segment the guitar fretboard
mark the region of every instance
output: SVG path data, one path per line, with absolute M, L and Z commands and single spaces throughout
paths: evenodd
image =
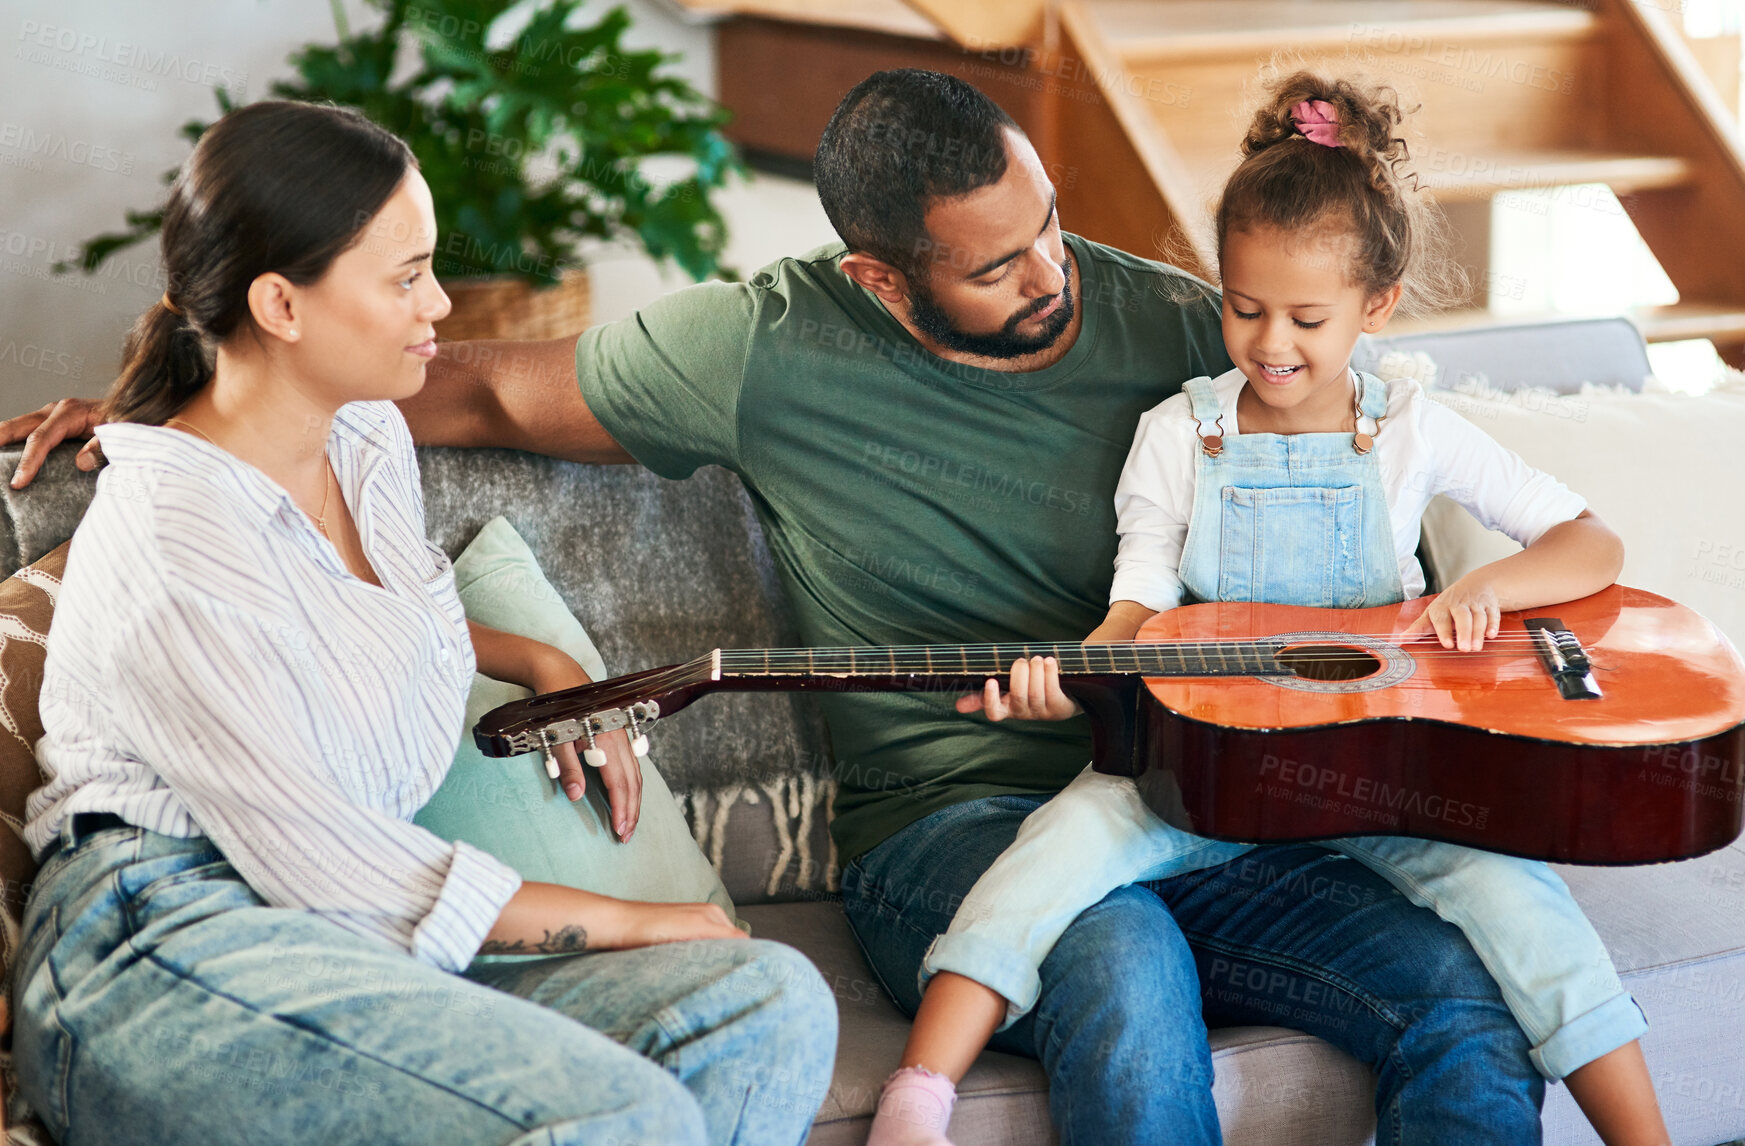
M 1055 657 L 1064 675 L 1127 675 L 1197 677 L 1294 675 L 1277 658 L 1278 645 L 1253 641 L 1081 644 L 1003 644 L 748 650 L 722 650 L 719 655 L 721 677 L 822 676 L 857 677 L 996 677 L 1005 675 L 1014 661 L 1038 656 Z

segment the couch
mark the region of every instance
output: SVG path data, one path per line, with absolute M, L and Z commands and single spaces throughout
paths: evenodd
M 686 659 L 712 647 L 783 647 L 799 643 L 747 495 L 732 474 L 712 469 L 677 484 L 636 468 L 580 466 L 510 451 L 421 450 L 430 534 L 452 555 L 499 512 L 528 540 L 551 580 L 594 636 L 608 664 L 619 672 Z M 713 696 L 652 731 L 655 756 L 697 837 L 757 935 L 794 944 L 813 959 L 834 991 L 842 1020 L 835 1079 L 809 1141 L 819 1146 L 861 1142 L 882 1080 L 897 1060 L 908 1026 L 859 952 L 835 893 L 838 871 L 826 828 L 834 785 L 827 739 L 815 709 L 798 696 L 746 694 Z M 1745 845 L 1736 843 L 1716 854 L 1680 864 L 1626 869 L 1562 869 L 1650 1020 L 1645 1049 L 1677 1144 L 1706 1146 L 1745 1135 Z M 1227 1143 L 1356 1146 L 1371 1140 L 1373 1079 L 1368 1069 L 1318 1039 L 1276 1027 L 1214 1030 L 1215 1094 Z M 1648 366 L 1640 339 L 1626 323 L 1606 322 L 1488 330 L 1465 336 L 1382 340 L 1359 353 L 1364 366 L 1391 350 L 1433 348 L 1445 378 L 1483 372 L 1497 385 L 1531 380 L 1568 390 L 1587 380 L 1639 386 Z M 951 1132 L 960 1145 L 1053 1143 L 1043 1073 L 1030 1059 L 988 1052 L 965 1079 Z M 72 467 L 72 446 L 62 446 L 27 491 L 0 490 L 0 576 L 29 564 L 67 540 L 91 494 L 93 480 Z M 1545 1139 L 1559 1145 L 1597 1141 L 1562 1087 L 1553 1087 L 1544 1108 Z M 17 451 L 0 451 L 0 474 L 10 474 Z

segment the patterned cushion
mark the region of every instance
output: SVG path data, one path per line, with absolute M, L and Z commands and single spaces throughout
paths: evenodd
M 10 830 L 0 833 L 0 973 L 7 991 L 0 995 L 0 1037 L 9 1032 L 11 964 L 18 942 L 23 906 L 37 866 L 22 837 L 27 796 L 42 783 L 33 748 L 42 731 L 37 704 L 46 654 L 46 639 L 69 548 L 65 542 L 38 561 L 0 582 L 0 817 Z M 0 1096 L 15 1096 L 9 1045 L 0 1056 Z M 14 1125 L 8 1141 L 35 1141 L 28 1126 Z M 16 1123 L 22 1111 L 14 1110 L 9 1122 Z

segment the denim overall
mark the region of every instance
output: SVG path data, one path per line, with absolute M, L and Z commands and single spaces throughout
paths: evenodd
M 1225 437 L 1213 380 L 1201 377 L 1185 384 L 1202 444 L 1197 454 L 1195 499 L 1179 571 L 1187 601 L 1249 601 L 1347 609 L 1398 603 L 1403 595 L 1387 502 L 1372 441 L 1387 411 L 1387 385 L 1371 375 L 1353 375 L 1361 392 L 1357 433 L 1247 434 Z M 1531 1043 L 1533 1064 L 1548 1078 L 1558 1078 L 1641 1035 L 1647 1023 L 1622 985 L 1600 940 L 1558 876 L 1545 864 L 1434 841 L 1399 836 L 1322 841 L 1379 873 L 1411 900 L 1463 929 Z M 1087 769 L 1027 818 L 1013 843 L 979 880 L 923 961 L 920 979 L 948 970 L 979 981 L 1008 999 L 1007 1026 L 1036 1005 L 1040 965 L 1070 923 L 1116 888 L 1225 864 L 1254 845 L 1208 840 L 1165 824 L 1143 803 L 1132 780 Z
M 1379 466 L 1372 448 L 1359 452 L 1353 433 L 1247 434 L 1223 438 L 1219 402 L 1210 379 L 1197 377 L 1186 385 L 1202 442 L 1217 441 L 1196 454 L 1196 495 L 1179 573 L 1189 601 L 1246 601 L 1340 608 L 1396 604 L 1404 597 Z M 1358 430 L 1367 419 L 1373 436 L 1387 412 L 1387 384 L 1365 375 Z

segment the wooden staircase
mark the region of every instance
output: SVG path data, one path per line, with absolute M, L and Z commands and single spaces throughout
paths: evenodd
M 1486 318 L 1491 199 L 1502 192 L 1587 184 L 1609 185 L 1680 293 L 1680 303 L 1636 315 L 1650 340 L 1709 338 L 1735 365 L 1745 361 L 1745 163 L 1732 117 L 1676 27 L 1657 5 L 1620 0 L 908 0 L 685 0 L 739 12 L 720 32 L 721 95 L 736 114 L 739 139 L 753 149 L 805 158 L 841 92 L 878 66 L 923 66 L 963 75 L 1005 106 L 1030 134 L 1058 186 L 1063 223 L 1090 237 L 1206 273 L 1213 259 L 1206 227 L 1211 204 L 1233 164 L 1262 69 L 1319 66 L 1394 83 L 1414 112 L 1414 169 L 1447 210 L 1464 240 L 1463 256 L 1479 288 L 1465 313 L 1437 317 L 1439 327 Z M 814 3 L 823 21 L 809 23 L 801 14 Z

